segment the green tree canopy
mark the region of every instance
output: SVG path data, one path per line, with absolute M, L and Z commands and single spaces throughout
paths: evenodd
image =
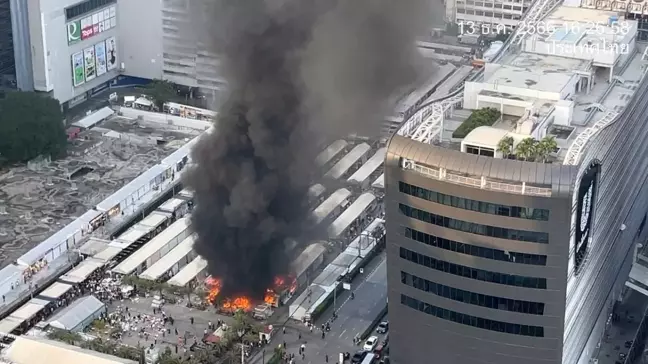
M 483 126 L 491 126 L 500 118 L 501 114 L 497 109 L 491 108 L 484 108 L 482 109 L 474 110 L 470 116 L 454 131 L 452 137 L 455 138 L 465 138 L 470 132 L 478 127 Z
M 158 108 L 162 109 L 164 103 L 174 100 L 177 96 L 177 92 L 175 84 L 171 82 L 163 80 L 154 80 L 146 86 L 149 95 L 153 97 Z
M 0 159 L 10 163 L 25 162 L 41 155 L 56 158 L 64 157 L 68 142 L 59 101 L 34 92 L 7 92 L 0 100 L 0 136 Z

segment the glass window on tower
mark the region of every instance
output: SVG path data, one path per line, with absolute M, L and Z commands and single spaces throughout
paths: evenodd
M 15 88 L 16 84 L 15 77 L 16 77 L 15 60 L 13 40 L 13 35 L 11 17 L 10 0 L 0 0 L 0 89 L 11 88 Z

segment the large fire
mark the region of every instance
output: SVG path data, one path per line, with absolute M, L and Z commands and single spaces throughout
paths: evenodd
M 231 299 L 225 299 L 222 304 L 222 308 L 227 310 L 234 311 L 242 310 L 243 311 L 249 311 L 252 309 L 252 305 L 250 299 L 246 297 L 242 296 L 243 297 L 238 297 Z
M 289 277 L 283 277 L 280 276 L 276 277 L 272 288 L 267 289 L 264 298 L 264 302 L 273 306 L 278 307 L 280 298 L 283 293 L 293 294 L 297 287 L 296 279 Z M 222 300 L 220 306 L 223 310 L 234 311 L 241 310 L 246 312 L 252 310 L 252 302 L 248 297 L 242 296 L 230 297 Z M 205 279 L 205 284 L 208 290 L 206 300 L 212 304 L 216 303 L 218 297 L 222 288 L 222 280 L 218 278 L 210 277 Z
M 208 301 L 213 304 L 215 301 L 221 290 L 222 286 L 222 281 L 219 279 L 214 278 L 210 276 L 206 278 L 205 283 L 209 291 L 207 298 Z
M 276 276 L 273 283 L 273 288 L 267 289 L 264 298 L 264 302 L 270 305 L 277 307 L 279 306 L 279 299 L 282 294 L 287 293 L 291 295 L 296 291 L 297 286 L 297 282 L 295 278 L 287 276 L 286 277 L 280 276 Z

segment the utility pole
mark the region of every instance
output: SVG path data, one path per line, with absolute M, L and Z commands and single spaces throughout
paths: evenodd
M 243 344 L 241 344 L 241 364 L 245 364 L 245 345 Z

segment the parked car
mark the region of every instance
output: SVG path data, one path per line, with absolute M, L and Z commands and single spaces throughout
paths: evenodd
M 376 330 L 377 333 L 382 334 L 387 333 L 387 332 L 389 328 L 389 323 L 388 321 L 384 321 L 380 323 L 379 323 Z
M 359 351 L 361 352 L 356 352 L 351 358 L 351 363 L 356 364 L 358 364 L 362 362 L 367 355 L 369 353 L 365 351 Z
M 363 348 L 363 350 L 368 352 L 372 352 L 376 346 L 378 342 L 378 337 L 376 336 L 370 336 L 365 342 Z

